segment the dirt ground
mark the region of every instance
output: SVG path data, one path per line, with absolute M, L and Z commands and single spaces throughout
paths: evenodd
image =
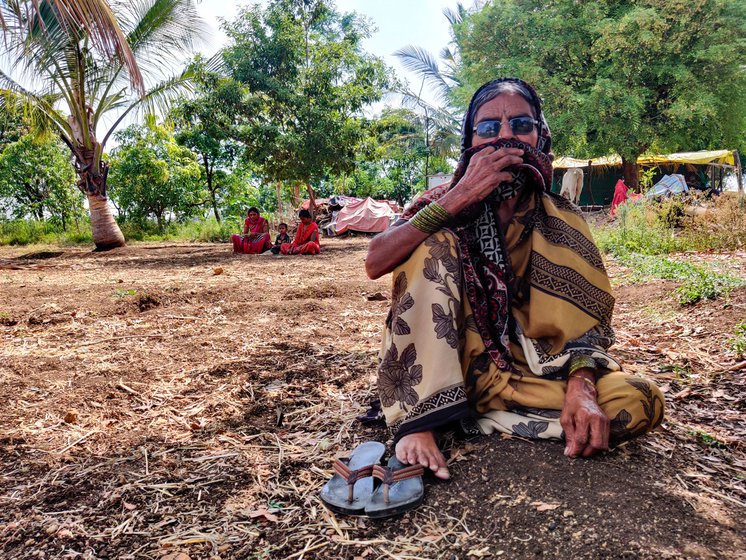
M 362 270 L 367 238 L 328 239 L 318 257 L 233 256 L 227 244 L 137 244 L 101 255 L 81 248 L 0 248 L 0 473 L 0 557 L 5 559 L 54 558 L 151 559 L 340 558 L 348 559 L 631 558 L 746 558 L 746 432 L 744 368 L 729 351 L 727 342 L 746 315 L 746 289 L 733 292 L 729 298 L 683 307 L 675 302 L 672 283 L 628 284 L 628 271 L 609 261 L 617 298 L 615 352 L 629 372 L 651 376 L 661 385 L 668 399 L 667 419 L 659 431 L 593 460 L 569 460 L 558 443 L 496 437 L 453 442 L 449 452 L 453 479 L 446 483 L 426 480 L 426 502 L 400 518 L 379 521 L 331 515 L 316 497 L 336 457 L 346 455 L 359 441 L 388 438 L 382 426 L 363 426 L 355 420 L 373 397 L 379 338 L 390 296 L 390 276 L 370 282 Z M 677 258 L 716 260 L 734 273 L 746 277 L 746 252 L 728 254 L 682 255 Z

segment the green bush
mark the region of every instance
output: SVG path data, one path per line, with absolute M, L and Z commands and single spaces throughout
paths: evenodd
M 228 242 L 232 233 L 240 233 L 242 225 L 234 221 L 224 221 L 219 223 L 213 218 L 200 221 L 190 221 L 182 223 L 173 222 L 168 224 L 162 232 L 154 221 L 124 221 L 119 224 L 126 241 L 178 241 L 201 242 Z
M 57 237 L 57 230 L 50 222 L 31 220 L 14 220 L 7 222 L 0 222 L 0 245 L 24 245 L 38 243 L 52 243 L 56 241 Z
M 655 203 L 647 200 L 642 200 L 637 202 L 620 206 L 616 222 L 595 229 L 594 236 L 600 249 L 604 252 L 616 255 L 623 255 L 629 253 L 638 253 L 650 255 L 664 254 L 684 250 L 686 245 L 675 234 L 674 230 L 666 225 L 664 220 L 659 219 Z
M 213 218 L 202 221 L 197 221 L 180 224 L 174 233 L 176 238 L 199 242 L 229 242 L 232 234 L 241 232 L 241 226 L 238 222 L 226 221 L 219 223 Z
M 683 197 L 678 197 L 657 201 L 646 199 L 620 206 L 616 221 L 594 228 L 594 236 L 601 250 L 616 255 L 633 252 L 649 255 L 658 255 L 691 250 L 698 251 L 712 250 L 721 251 L 742 250 L 746 244 L 746 197 L 737 193 L 727 193 L 708 199 L 696 192 Z
M 89 219 L 82 219 L 72 223 L 65 231 L 49 221 L 23 220 L 16 220 L 5 222 L 0 222 L 0 245 L 60 244 L 65 245 L 75 245 L 92 243 L 92 237 Z

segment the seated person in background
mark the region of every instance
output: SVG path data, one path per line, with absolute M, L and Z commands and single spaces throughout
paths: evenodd
M 283 243 L 280 247 L 282 253 L 287 255 L 298 254 L 320 254 L 319 232 L 317 224 L 312 220 L 311 213 L 304 209 L 299 212 L 299 216 L 301 223 L 296 232 L 293 243 Z
M 279 246 L 285 243 L 291 243 L 292 239 L 287 232 L 288 231 L 288 227 L 286 223 L 280 223 L 278 226 L 279 234 L 276 238 L 274 245 Z
M 267 220 L 261 217 L 259 211 L 256 207 L 251 207 L 248 212 L 244 225 L 242 236 L 235 234 L 232 237 L 234 252 L 248 254 L 259 254 L 271 248 L 271 239 L 269 233 L 269 226 Z
M 280 254 L 282 244 L 288 243 L 292 243 L 292 239 L 287 232 L 288 228 L 287 223 L 280 223 L 278 226 L 279 234 L 276 238 L 274 245 L 270 251 L 275 255 Z

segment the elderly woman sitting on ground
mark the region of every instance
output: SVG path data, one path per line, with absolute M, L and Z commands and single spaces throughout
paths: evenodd
M 588 457 L 655 428 L 663 418 L 664 399 L 658 388 L 648 380 L 623 374 L 617 361 L 606 352 L 615 339 L 610 324 L 614 302 L 604 264 L 580 211 L 570 202 L 550 192 L 552 177 L 551 135 L 534 88 L 521 80 L 509 78 L 488 82 L 475 93 L 464 119 L 461 157 L 451 184 L 426 191 L 390 229 L 371 240 L 365 268 L 372 279 L 393 271 L 393 296 L 381 348 L 378 387 L 386 422 L 395 433 L 396 455 L 401 462 L 431 468 L 440 479 L 450 476 L 436 439 L 439 431 L 455 422 L 470 433 L 503 432 L 531 438 L 564 438 L 568 457 Z

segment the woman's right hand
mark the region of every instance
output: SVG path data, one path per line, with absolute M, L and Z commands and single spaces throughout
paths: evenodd
M 485 199 L 501 184 L 513 179 L 512 173 L 504 170 L 508 167 L 522 163 L 522 158 L 524 151 L 518 148 L 501 148 L 487 147 L 472 156 L 463 177 L 459 181 L 451 190 L 438 201 L 451 215 L 456 215 L 465 209 Z
M 512 174 L 502 170 L 522 162 L 523 150 L 515 148 L 504 148 L 497 150 L 493 147 L 488 147 L 474 154 L 471 159 L 464 175 L 454 187 L 437 201 L 451 216 L 455 216 L 468 207 L 483 200 L 503 182 L 512 180 Z M 405 223 L 388 229 L 371 239 L 365 265 L 368 276 L 372 279 L 376 279 L 391 271 L 407 259 L 412 253 L 429 235 L 415 228 L 410 224 Z

